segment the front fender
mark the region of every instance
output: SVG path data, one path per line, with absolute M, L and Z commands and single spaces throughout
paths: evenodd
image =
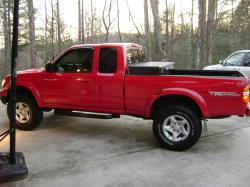
M 160 93 L 156 95 L 153 95 L 147 100 L 145 110 L 145 116 L 148 118 L 152 117 L 151 116 L 151 110 L 153 105 L 155 101 L 162 97 L 171 96 L 175 95 L 178 96 L 184 96 L 189 98 L 193 100 L 199 107 L 202 113 L 202 116 L 205 118 L 209 117 L 209 113 L 206 101 L 204 99 L 200 94 L 192 90 L 184 88 L 165 88 L 167 89 L 162 89 Z
M 17 86 L 23 87 L 30 91 L 34 97 L 39 107 L 43 107 L 43 105 L 42 98 L 40 93 L 35 87 L 35 86 L 28 82 L 24 81 L 18 81 L 18 79 L 16 83 L 17 87 L 19 87 Z

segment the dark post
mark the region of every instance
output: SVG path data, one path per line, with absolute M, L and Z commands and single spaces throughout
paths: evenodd
M 9 132 L 10 136 L 10 152 L 8 153 L 0 153 L 0 183 L 21 180 L 27 177 L 28 173 L 28 168 L 27 168 L 24 156 L 21 152 L 16 152 L 16 62 L 18 51 L 18 39 L 19 5 L 19 0 L 14 0 L 13 24 L 13 33 L 11 61 L 11 79 L 10 102 L 10 129 L 0 135 L 0 141 L 4 139 L 8 134 Z
M 12 42 L 11 67 L 11 81 L 10 100 L 10 108 L 11 112 L 10 119 L 10 164 L 16 164 L 16 117 L 16 63 L 18 48 L 18 32 L 19 16 L 18 11 L 19 13 L 19 0 L 14 0 L 14 5 L 13 24 L 13 38 Z

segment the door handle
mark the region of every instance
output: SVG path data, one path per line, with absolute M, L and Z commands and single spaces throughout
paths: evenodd
M 83 83 L 88 83 L 90 81 L 87 79 L 83 80 L 80 81 Z
M 56 81 L 58 79 L 54 78 L 45 78 L 42 80 L 47 81 Z
M 83 83 L 87 83 L 91 80 L 87 79 L 76 79 L 79 81 Z

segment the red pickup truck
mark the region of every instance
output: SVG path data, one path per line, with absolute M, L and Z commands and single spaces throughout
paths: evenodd
M 199 139 L 202 129 L 202 120 L 210 118 L 218 118 L 233 115 L 249 115 L 249 110 L 246 108 L 249 101 L 249 83 L 247 77 L 236 71 L 182 70 L 172 69 L 172 63 L 154 62 L 145 62 L 144 54 L 141 46 L 136 44 L 85 44 L 73 46 L 66 50 L 51 62 L 47 64 L 45 68 L 27 70 L 18 72 L 17 77 L 17 97 L 16 112 L 17 128 L 23 130 L 32 130 L 42 121 L 43 115 L 43 111 L 49 111 L 54 109 L 56 114 L 72 116 L 98 118 L 105 119 L 116 118 L 122 115 L 129 115 L 153 120 L 153 131 L 156 138 L 160 144 L 169 149 L 176 150 L 184 150 L 194 145 Z M 2 88 L 0 92 L 1 100 L 5 104 L 9 102 L 10 76 L 6 76 L 2 82 Z

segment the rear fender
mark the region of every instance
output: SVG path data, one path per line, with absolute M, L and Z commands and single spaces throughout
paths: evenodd
M 163 97 L 176 95 L 177 96 L 184 96 L 189 98 L 193 100 L 199 107 L 202 113 L 203 118 L 205 118 L 209 117 L 209 113 L 206 101 L 204 99 L 200 94 L 192 90 L 183 88 L 168 88 L 166 89 L 162 89 L 159 95 L 152 95 L 147 101 L 145 111 L 145 116 L 148 118 L 152 117 L 151 116 L 151 110 L 154 103 L 156 101 L 160 98 Z

